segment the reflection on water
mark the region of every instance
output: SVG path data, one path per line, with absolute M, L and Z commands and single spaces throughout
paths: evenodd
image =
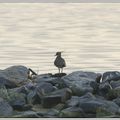
M 3 69 L 11 65 L 16 65 L 21 64 L 31 68 L 36 71 L 39 71 L 39 73 L 53 72 L 57 72 L 57 68 L 53 64 L 55 57 L 55 51 L 64 51 L 63 56 L 66 60 L 68 66 L 65 68 L 65 72 L 70 72 L 76 70 L 85 70 L 89 71 L 102 72 L 108 70 L 120 70 L 120 3 L 115 4 L 111 3 L 105 4 L 107 3 L 75 3 L 72 4 L 68 3 L 25 3 L 13 3 L 8 4 L 6 3 L 0 5 L 0 68 Z

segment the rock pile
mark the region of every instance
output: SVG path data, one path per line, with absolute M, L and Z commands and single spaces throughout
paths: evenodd
M 32 77 L 29 76 L 29 69 L 24 66 L 13 66 L 0 71 L 0 117 L 24 118 L 80 118 L 103 118 L 120 117 L 120 72 L 116 71 L 108 72 L 102 73 L 104 74 L 99 73 L 89 72 L 77 71 L 67 75 L 65 73 L 59 74 L 49 74 L 35 75 Z

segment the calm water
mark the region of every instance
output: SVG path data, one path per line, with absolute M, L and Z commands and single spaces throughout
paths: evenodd
M 81 3 L 72 4 L 64 3 L 41 3 L 34 4 L 36 3 L 29 4 L 31 3 L 23 4 L 24 3 L 15 4 L 17 3 L 3 4 L 1 2 L 0 7 L 0 68 L 3 69 L 8 67 L 12 65 L 16 65 L 20 64 L 25 66 L 30 67 L 37 72 L 41 73 L 52 72 L 54 73 L 57 72 L 57 68 L 53 64 L 55 57 L 55 51 L 64 51 L 62 56 L 66 59 L 67 67 L 65 68 L 65 72 L 71 72 L 77 70 L 83 70 L 99 72 L 103 72 L 109 70 L 120 70 L 120 3 L 115 4 L 111 3 L 112 4 L 100 3 L 102 4 L 85 3 L 81 4 Z

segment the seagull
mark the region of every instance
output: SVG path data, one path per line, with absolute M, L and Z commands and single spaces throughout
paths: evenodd
M 57 56 L 54 62 L 54 64 L 57 68 L 58 66 L 59 73 L 60 75 L 60 69 L 62 74 L 63 70 L 63 67 L 66 67 L 66 63 L 65 60 L 61 57 L 61 53 L 63 52 L 57 52 L 55 56 Z

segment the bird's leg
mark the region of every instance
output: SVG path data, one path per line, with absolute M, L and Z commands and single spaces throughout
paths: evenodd
M 63 73 L 63 68 L 61 68 L 61 73 Z
M 59 72 L 60 75 L 60 68 L 58 68 Z

